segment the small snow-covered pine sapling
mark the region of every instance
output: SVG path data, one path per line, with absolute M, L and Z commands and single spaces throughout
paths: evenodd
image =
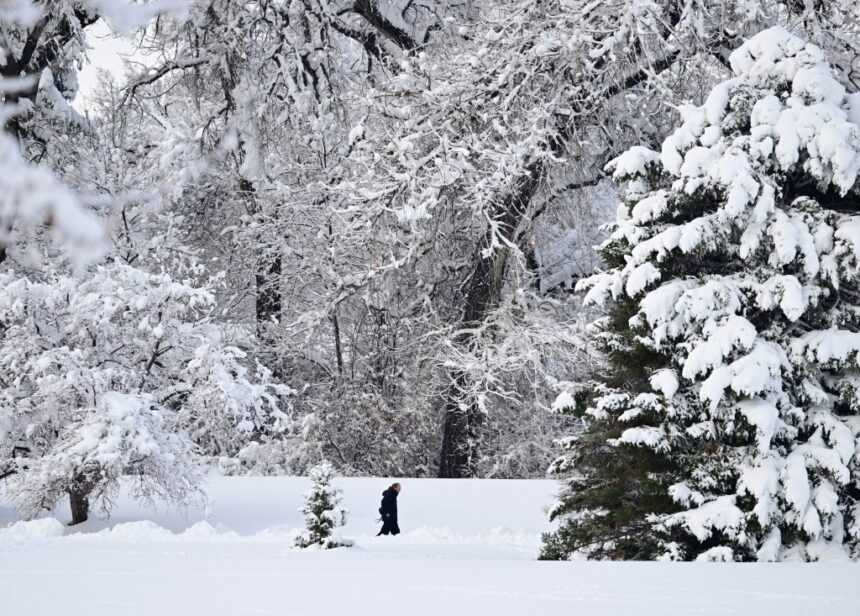
M 777 26 L 752 37 L 729 57 L 734 76 L 714 88 L 702 106 L 681 105 L 682 125 L 663 142 L 660 153 L 637 146 L 611 162 L 609 168 L 628 193 L 602 251 L 608 269 L 579 283 L 587 303 L 604 307 L 606 314 L 595 323 L 596 336 L 615 368 L 593 391 L 584 413 L 590 428 L 568 442 L 569 454 L 555 466 L 574 475 L 551 515 L 563 521 L 558 531 L 545 537 L 544 558 L 564 558 L 576 551 L 595 558 L 656 558 L 718 560 L 820 559 L 825 552 L 860 557 L 860 465 L 857 458 L 860 423 L 860 195 L 860 94 L 847 94 L 821 50 Z
M 347 547 L 353 545 L 352 541 L 340 539 L 335 533 L 335 529 L 346 524 L 347 510 L 341 506 L 341 495 L 342 491 L 331 484 L 334 474 L 334 467 L 329 463 L 324 461 L 310 470 L 310 477 L 313 483 L 311 488 L 305 496 L 303 507 L 299 510 L 304 514 L 306 521 L 306 528 L 296 539 L 296 546 L 303 548 L 318 546 L 327 549 L 338 547 Z

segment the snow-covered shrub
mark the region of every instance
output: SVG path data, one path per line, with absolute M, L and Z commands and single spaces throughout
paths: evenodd
M 334 534 L 335 529 L 346 524 L 347 510 L 341 506 L 341 490 L 331 485 L 334 474 L 334 469 L 330 463 L 324 461 L 309 471 L 313 485 L 305 496 L 304 504 L 300 511 L 304 514 L 306 521 L 306 529 L 296 539 L 296 546 L 303 548 L 314 546 L 320 546 L 326 549 L 352 545 L 351 541 L 341 539 Z
M 860 216 L 860 94 L 846 94 L 820 49 L 777 27 L 752 37 L 729 57 L 734 76 L 715 87 L 701 107 L 681 106 L 683 124 L 664 141 L 660 153 L 637 146 L 611 162 L 609 168 L 628 191 L 609 240 L 601 248 L 609 269 L 580 283 L 589 303 L 605 307 L 608 313 L 595 324 L 596 335 L 616 368 L 596 391 L 585 413 L 591 427 L 569 443 L 570 453 L 555 469 L 577 472 L 552 515 L 565 519 L 559 531 L 546 538 L 544 557 L 563 557 L 578 550 L 594 557 L 765 560 L 797 556 L 812 559 L 824 544 L 843 546 L 857 556 L 860 537 L 858 450 L 860 384 Z
M 108 510 L 123 475 L 130 476 L 132 494 L 145 501 L 157 497 L 180 504 L 197 494 L 197 476 L 192 458 L 193 452 L 233 454 L 257 432 L 277 432 L 286 419 L 279 409 L 277 396 L 289 391 L 270 382 L 265 369 L 251 375 L 240 350 L 221 344 L 217 327 L 208 322 L 214 301 L 211 291 L 163 274 L 153 274 L 116 262 L 94 268 L 80 279 L 56 273 L 39 282 L 7 270 L 0 277 L 0 319 L 4 352 L 0 356 L 0 466 L 14 473 L 9 480 L 9 496 L 25 516 L 35 516 L 42 508 L 51 507 L 67 492 L 71 498 L 74 522 L 86 519 L 89 500 Z
M 165 412 L 149 395 L 105 392 L 93 407 L 76 409 L 66 417 L 67 423 L 62 426 L 52 424 L 50 428 L 58 433 L 44 449 L 41 456 L 22 460 L 22 470 L 11 478 L 9 496 L 18 509 L 29 517 L 69 496 L 73 522 L 86 520 L 91 500 L 107 509 L 118 495 L 121 477 L 128 475 L 128 486 L 134 497 L 149 503 L 157 497 L 160 501 L 182 505 L 202 494 L 198 487 L 200 478 L 191 460 L 193 444 L 181 435 L 172 432 L 165 424 Z M 48 426 L 38 426 L 43 431 Z

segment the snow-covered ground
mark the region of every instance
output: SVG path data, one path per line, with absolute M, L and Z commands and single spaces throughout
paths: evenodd
M 541 507 L 549 503 L 556 484 L 547 481 L 449 480 L 404 480 L 399 503 L 402 535 L 395 538 L 375 538 L 378 503 L 388 480 L 360 478 L 339 480 L 351 518 L 342 535 L 356 540 L 356 547 L 325 551 L 295 551 L 290 545 L 303 520 L 298 508 L 310 482 L 299 478 L 213 478 L 209 481 L 209 508 L 182 513 L 144 509 L 123 497 L 108 521 L 93 520 L 72 531 L 52 518 L 15 524 L 14 512 L 0 502 L 0 614 L 84 616 L 276 614 L 282 616 L 393 614 L 404 615 L 598 615 L 737 614 L 790 616 L 817 614 L 860 615 L 860 566 L 852 564 L 774 564 L 770 565 L 556 562 L 535 562 L 541 532 L 550 528 Z M 56 518 L 65 523 L 69 516 L 61 510 Z

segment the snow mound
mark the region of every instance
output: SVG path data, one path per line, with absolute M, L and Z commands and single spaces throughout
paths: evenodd
M 68 536 L 78 542 L 114 542 L 123 543 L 172 542 L 170 543 L 232 541 L 242 539 L 242 537 L 224 524 L 213 524 L 205 520 L 196 522 L 181 532 L 174 532 L 150 520 L 141 520 L 121 523 L 95 533 L 75 533 Z
M 37 540 L 43 540 L 63 536 L 65 532 L 65 528 L 63 524 L 54 518 L 44 518 L 42 519 L 16 522 L 9 527 L 4 529 L 0 529 L 0 543 L 4 540 L 20 541 Z
M 174 538 L 174 534 L 170 531 L 149 520 L 131 522 L 118 524 L 109 529 L 106 529 L 96 534 L 101 538 L 107 538 L 116 540 L 133 541 L 140 541 L 140 542 L 161 540 Z
M 262 529 L 251 538 L 260 541 L 287 542 L 294 542 L 296 538 L 301 534 L 301 529 L 283 524 Z
M 224 524 L 213 525 L 206 521 L 199 521 L 177 536 L 184 540 L 202 540 L 206 541 L 211 540 L 240 539 L 239 535 Z

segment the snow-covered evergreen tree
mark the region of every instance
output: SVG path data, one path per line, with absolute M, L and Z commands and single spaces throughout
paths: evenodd
M 334 534 L 335 529 L 346 524 L 347 510 L 341 506 L 341 490 L 334 487 L 331 483 L 334 476 L 334 467 L 329 463 L 324 461 L 310 470 L 310 477 L 313 483 L 311 488 L 305 496 L 304 504 L 300 511 L 304 514 L 306 521 L 306 528 L 296 539 L 296 546 L 303 548 L 314 546 L 320 546 L 326 549 L 352 545 L 351 541 L 341 539 Z
M 615 367 L 585 410 L 589 426 L 584 434 L 569 441 L 570 453 L 555 468 L 575 473 L 552 515 L 563 518 L 561 529 L 546 538 L 544 558 L 562 558 L 577 550 L 593 557 L 734 560 L 819 559 L 826 550 L 860 556 L 860 476 L 857 435 L 860 430 L 860 162 L 860 94 L 847 94 L 821 49 L 776 26 L 751 38 L 729 56 L 733 77 L 715 86 L 702 106 L 681 106 L 682 125 L 664 141 L 660 153 L 638 146 L 609 163 L 615 179 L 626 184 L 627 196 L 602 252 L 609 268 L 580 283 L 588 303 L 605 306 L 607 313 L 594 324 L 596 335 Z

